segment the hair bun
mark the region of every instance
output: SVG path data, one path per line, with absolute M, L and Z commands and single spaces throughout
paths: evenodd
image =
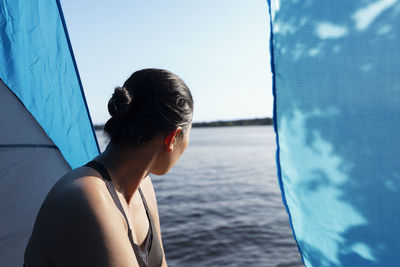
M 108 103 L 108 108 L 109 112 L 112 117 L 119 117 L 125 115 L 128 110 L 129 109 L 132 98 L 127 88 L 123 87 L 118 87 L 116 88 L 115 88 L 114 92 L 111 98 Z

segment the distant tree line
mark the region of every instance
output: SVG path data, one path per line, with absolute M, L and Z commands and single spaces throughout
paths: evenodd
M 216 127 L 237 126 L 249 126 L 266 125 L 270 125 L 274 124 L 272 118 L 265 118 L 247 119 L 237 120 L 223 121 L 203 122 L 196 122 L 192 124 L 192 127 Z M 95 130 L 102 130 L 104 129 L 104 125 L 94 125 Z
M 215 127 L 236 126 L 244 126 L 265 125 L 270 125 L 274 124 L 272 118 L 259 118 L 255 119 L 246 119 L 238 120 L 224 121 L 204 122 L 197 122 L 192 124 L 192 127 Z

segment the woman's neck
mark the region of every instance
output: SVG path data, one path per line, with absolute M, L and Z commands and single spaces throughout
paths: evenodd
M 110 143 L 107 147 L 105 151 L 95 158 L 95 160 L 103 164 L 107 169 L 110 174 L 113 183 L 117 191 L 123 194 L 128 204 L 144 178 L 149 175 L 157 157 L 158 151 L 151 143 L 144 145 L 134 149 L 125 149 Z

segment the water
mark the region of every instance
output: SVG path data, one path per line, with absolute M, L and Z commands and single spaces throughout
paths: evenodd
M 193 128 L 190 137 L 190 145 L 178 163 L 166 176 L 151 176 L 157 196 L 163 240 L 168 266 L 303 266 L 289 227 L 288 217 L 282 203 L 281 196 L 276 176 L 275 157 L 275 139 L 273 128 L 269 126 L 250 127 L 204 128 Z M 104 142 L 100 141 L 103 148 Z

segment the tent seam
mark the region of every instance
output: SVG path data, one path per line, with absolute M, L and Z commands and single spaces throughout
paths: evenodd
M 24 148 L 47 148 L 59 150 L 59 149 L 56 145 L 44 144 L 0 144 L 0 148 L 9 148 L 13 147 Z
M 272 88 L 274 101 L 273 102 L 273 121 L 274 129 L 276 137 L 276 158 L 277 172 L 278 180 L 281 192 L 282 200 L 288 215 L 289 221 L 293 236 L 298 248 L 303 264 L 305 264 L 304 259 L 303 253 L 298 241 L 296 235 L 293 225 L 292 218 L 287 202 L 283 183 L 281 167 L 280 160 L 280 150 L 278 129 L 277 114 L 277 106 L 276 83 L 276 72 L 275 68 L 274 47 L 274 39 L 273 26 L 272 9 L 271 0 L 267 0 L 269 8 L 270 24 L 270 41 L 269 39 L 270 47 L 270 64 L 272 76 Z
M 91 126 L 95 141 L 97 148 L 99 154 L 100 150 L 97 138 L 92 120 L 90 114 L 88 106 L 84 92 L 83 87 L 78 69 L 71 43 L 66 24 L 60 1 L 61 0 L 56 0 L 57 5 L 60 17 L 63 27 L 67 42 L 69 48 L 75 71 L 79 85 L 82 97 L 87 111 L 87 115 Z

